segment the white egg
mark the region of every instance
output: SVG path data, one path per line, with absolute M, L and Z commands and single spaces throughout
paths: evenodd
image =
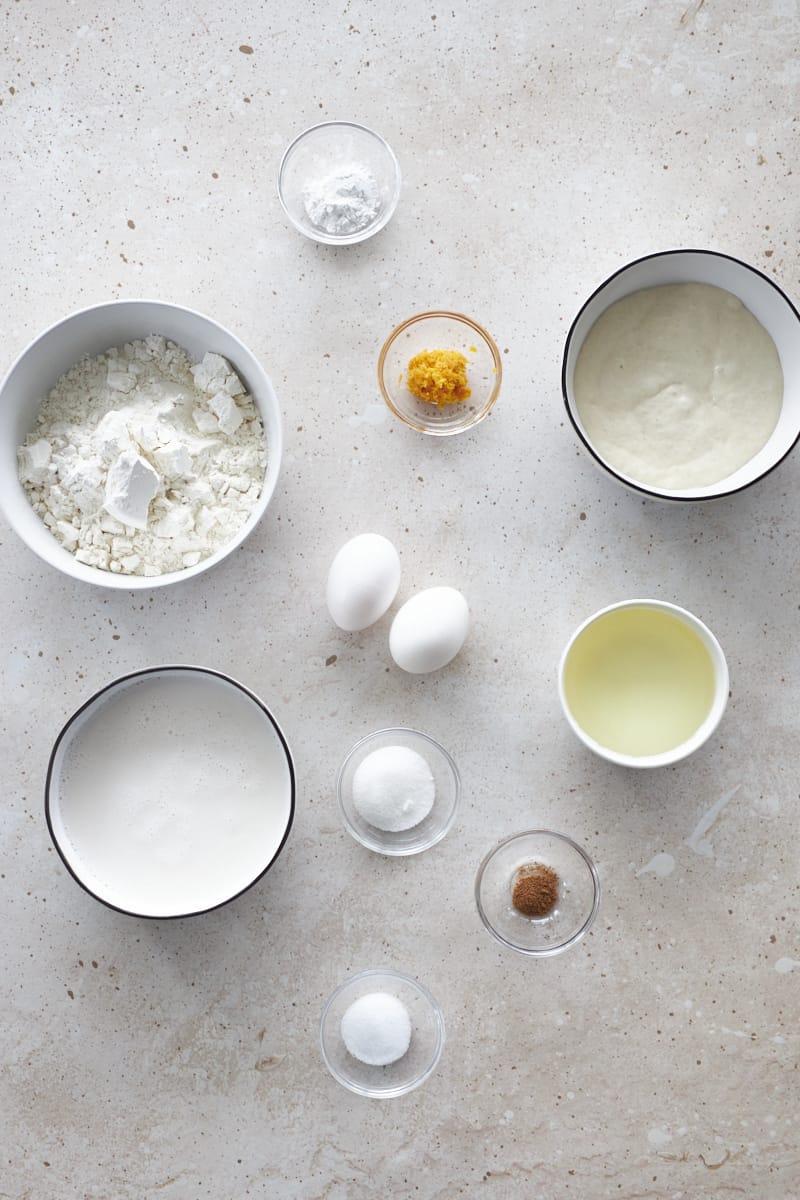
M 395 663 L 408 673 L 419 674 L 437 670 L 448 664 L 457 654 L 465 641 L 469 624 L 469 611 L 466 599 L 459 591 L 451 587 L 437 586 L 420 592 L 410 598 L 395 615 L 390 632 L 390 650 Z
M 326 597 L 328 609 L 335 624 L 344 630 L 352 632 L 365 629 L 379 619 L 387 610 L 396 596 L 400 579 L 400 563 L 397 551 L 388 539 L 378 534 L 366 533 L 354 537 L 339 549 L 331 565 L 327 580 Z

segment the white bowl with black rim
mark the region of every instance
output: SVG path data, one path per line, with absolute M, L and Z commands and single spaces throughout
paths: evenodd
M 628 263 L 603 282 L 584 303 L 568 331 L 562 362 L 562 390 L 567 413 L 580 440 L 595 462 L 618 482 L 641 494 L 667 501 L 695 501 L 716 499 L 739 492 L 764 478 L 786 458 L 800 439 L 800 313 L 780 287 L 760 270 L 732 256 L 704 249 L 680 249 L 652 254 Z M 667 285 L 685 283 L 707 284 L 733 294 L 761 325 L 774 342 L 783 376 L 783 396 L 776 424 L 763 445 L 752 456 L 724 477 L 700 486 L 664 487 L 643 481 L 617 467 L 592 439 L 581 416 L 575 393 L 575 367 L 590 331 L 611 306 L 634 293 Z
M 227 675 L 203 667 L 172 665 L 149 668 L 118 678 L 90 697 L 69 719 L 56 739 L 47 769 L 45 807 L 48 829 L 69 874 L 92 896 L 111 908 L 133 916 L 163 919 L 193 916 L 220 907 L 252 887 L 276 861 L 289 835 L 295 809 L 295 774 L 289 746 L 272 713 L 254 693 Z

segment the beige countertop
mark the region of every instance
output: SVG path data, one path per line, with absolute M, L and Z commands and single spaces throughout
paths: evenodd
M 725 251 L 756 266 L 799 298 L 800 14 L 795 0 L 590 4 L 348 3 L 107 4 L 7 3 L 2 14 L 3 369 L 40 330 L 72 310 L 116 297 L 154 297 L 196 307 L 233 329 L 265 364 L 283 409 L 287 446 L 277 494 L 255 533 L 222 567 L 160 592 L 104 592 L 60 576 L 0 524 L 0 603 L 2 695 L 0 1197 L 21 1200 L 191 1200 L 511 1197 L 795 1200 L 800 1196 L 798 818 L 798 454 L 760 484 L 722 503 L 674 507 L 643 500 L 603 476 L 580 448 L 562 407 L 559 366 L 566 332 L 580 304 L 609 273 L 641 254 L 688 245 Z M 97 688 L 123 672 L 166 661 L 198 663 L 233 674 L 270 705 L 292 746 L 299 781 L 296 821 L 285 851 L 263 881 L 230 906 L 195 920 L 148 923 L 108 911 L 75 885 L 50 844 L 42 809 L 49 748 L 66 717 Z M 559 655 L 574 626 L 599 607 L 632 596 L 657 596 L 695 611 L 717 634 L 730 662 L 732 697 L 717 735 L 688 762 L 653 772 L 625 772 L 590 755 L 565 726 L 554 685 Z M 386 1103 L 357 1098 L 336 1085 L 320 1060 L 317 1027 L 324 1000 L 349 973 L 381 965 L 409 972 L 433 990 L 445 1013 L 448 1040 L 438 1070 L 419 1091 Z M 334 801 L 334 776 L 347 748 L 364 733 L 391 724 L 411 724 L 439 739 L 458 761 L 465 792 L 456 824 L 438 847 L 406 861 L 371 856 L 344 833 Z M 566 832 L 598 863 L 604 896 L 593 932 L 567 955 L 535 964 L 502 949 L 482 928 L 472 899 L 476 866 L 500 837 L 537 824 Z M 471 314 L 492 332 L 505 356 L 502 394 L 486 423 L 444 444 L 392 421 L 377 392 L 376 357 L 388 330 L 413 312 L 442 305 Z M 405 182 L 392 223 L 365 245 L 333 250 L 307 241 L 289 225 L 275 197 L 282 149 L 305 126 L 338 116 L 376 127 L 396 150 Z M 388 617 L 360 635 L 337 631 L 324 608 L 324 578 L 338 545 L 365 529 L 386 534 L 402 555 L 401 600 L 435 582 L 461 588 L 473 611 L 471 636 L 453 665 L 431 677 L 404 676 L 388 657 Z

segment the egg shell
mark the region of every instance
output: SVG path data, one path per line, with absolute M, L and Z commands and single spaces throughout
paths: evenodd
M 445 586 L 437 586 L 420 592 L 411 597 L 396 614 L 390 630 L 390 652 L 396 664 L 408 673 L 419 674 L 435 671 L 445 666 L 457 655 L 465 640 L 469 625 L 469 611 L 466 599 L 457 589 Z
M 327 577 L 326 599 L 329 612 L 336 625 L 348 632 L 360 631 L 371 625 L 385 613 L 397 594 L 401 573 L 399 557 L 394 545 L 380 534 L 366 533 L 355 537 L 341 547 L 334 558 Z

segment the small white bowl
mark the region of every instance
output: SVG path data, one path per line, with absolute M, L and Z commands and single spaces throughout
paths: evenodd
M 388 856 L 406 856 L 427 850 L 444 838 L 455 818 L 461 791 L 460 775 L 452 757 L 440 744 L 428 735 L 414 729 L 399 727 L 378 730 L 363 737 L 353 746 L 341 766 L 336 781 L 337 797 L 344 825 L 353 838 L 369 850 Z M 415 826 L 399 832 L 383 831 L 364 820 L 353 803 L 352 789 L 353 777 L 361 762 L 374 751 L 388 746 L 403 746 L 416 752 L 427 762 L 433 776 L 436 790 L 433 806 L 427 816 Z
M 433 995 L 419 982 L 397 971 L 370 969 L 351 976 L 333 992 L 322 1013 L 320 1024 L 320 1045 L 323 1059 L 329 1071 L 340 1084 L 357 1094 L 370 1098 L 387 1099 L 407 1094 L 423 1084 L 433 1072 L 441 1056 L 445 1040 L 445 1026 L 442 1010 Z M 401 1001 L 408 1010 L 411 1023 L 411 1042 L 405 1055 L 397 1061 L 386 1066 L 374 1066 L 362 1062 L 348 1052 L 341 1034 L 342 1018 L 349 1007 L 363 996 L 374 992 L 385 992 Z
M 663 500 L 688 501 L 716 499 L 742 490 L 766 476 L 791 452 L 800 437 L 800 314 L 783 291 L 767 275 L 737 258 L 707 250 L 681 249 L 648 255 L 622 267 L 597 288 L 578 312 L 567 335 L 562 364 L 562 390 L 567 412 L 577 435 L 594 460 L 613 477 L 632 490 Z M 777 425 L 764 446 L 750 460 L 726 478 L 704 486 L 680 489 L 667 489 L 644 484 L 618 470 L 602 457 L 584 428 L 573 393 L 575 367 L 586 337 L 600 316 L 613 304 L 634 292 L 663 285 L 691 282 L 713 285 L 734 294 L 766 330 L 776 346 L 784 378 L 783 402 Z
M 120 300 L 81 310 L 59 321 L 37 337 L 18 357 L 0 386 L 0 506 L 8 522 L 25 543 L 46 562 L 75 579 L 112 589 L 135 590 L 159 588 L 200 574 L 226 558 L 248 536 L 266 510 L 277 485 L 283 446 L 282 422 L 278 402 L 271 383 L 256 357 L 237 337 L 209 317 L 182 306 L 151 300 Z M 81 563 L 55 539 L 31 505 L 18 478 L 17 450 L 34 426 L 40 404 L 61 376 L 85 356 L 93 357 L 131 341 L 145 338 L 152 334 L 161 335 L 181 346 L 197 362 L 210 350 L 228 359 L 255 402 L 264 426 L 267 455 L 267 465 L 261 493 L 253 511 L 233 539 L 194 566 L 156 576 L 117 574 Z
M 45 809 L 50 836 L 68 871 L 89 894 L 111 908 L 134 916 L 163 919 L 193 916 L 225 904 L 252 886 L 271 866 L 284 846 L 292 824 L 295 804 L 295 776 L 290 750 L 274 717 L 258 697 L 228 675 L 192 665 L 153 667 L 116 679 L 87 700 L 68 720 L 54 744 L 47 771 Z
M 278 172 L 278 194 L 282 207 L 297 230 L 316 242 L 331 245 L 352 245 L 370 238 L 386 226 L 396 209 L 401 189 L 401 173 L 396 157 L 386 140 L 371 129 L 350 121 L 329 121 L 310 127 L 297 136 L 284 152 Z M 377 214 L 366 226 L 350 233 L 329 233 L 312 222 L 305 208 L 304 191 L 309 182 L 323 178 L 353 163 L 368 168 L 377 183 L 380 201 Z
M 562 655 L 558 673 L 559 698 L 565 716 L 573 732 L 589 749 L 608 761 L 628 767 L 645 768 L 665 766 L 681 761 L 699 749 L 715 731 L 726 709 L 729 691 L 729 673 L 722 647 L 707 626 L 689 611 L 670 603 L 652 599 L 634 599 L 607 606 L 583 622 L 573 634 Z M 651 706 L 653 679 L 658 681 L 660 692 L 678 714 L 680 732 L 673 743 L 669 740 L 664 709 L 656 720 Z M 639 737 L 656 741 L 663 737 L 663 745 L 642 753 L 621 749 L 635 721 L 639 726 Z M 707 696 L 697 707 L 704 715 L 694 722 L 682 718 L 702 687 Z M 626 652 L 633 649 L 632 671 L 624 677 L 620 669 Z M 699 650 L 696 663 L 686 663 L 675 650 Z M 602 738 L 592 713 L 599 709 L 602 714 Z M 657 614 L 648 630 L 642 623 L 650 612 Z M 593 724 L 596 733 L 588 731 L 585 724 Z

